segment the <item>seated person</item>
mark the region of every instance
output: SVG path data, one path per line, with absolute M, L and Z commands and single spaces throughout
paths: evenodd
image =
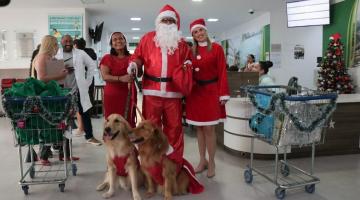
M 239 69 L 239 72 L 249 72 L 253 71 L 254 66 L 255 62 L 255 56 L 253 54 L 249 54 L 247 57 L 247 62 L 245 66 L 243 68 Z
M 275 85 L 273 78 L 267 74 L 269 70 L 273 65 L 274 64 L 270 61 L 261 61 L 255 64 L 254 65 L 253 71 L 258 72 L 259 74 L 259 86 Z

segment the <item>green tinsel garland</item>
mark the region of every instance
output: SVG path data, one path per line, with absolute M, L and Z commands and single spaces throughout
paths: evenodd
M 33 110 L 35 107 L 39 109 L 36 112 L 40 117 L 51 125 L 56 125 L 62 121 L 66 119 L 68 120 L 73 113 L 69 112 L 72 110 L 75 112 L 77 110 L 76 103 L 77 100 L 76 95 L 69 95 L 71 94 L 67 95 L 64 111 L 62 111 L 60 115 L 53 114 L 44 106 L 43 102 L 39 96 L 34 96 L 26 97 L 26 98 L 23 103 L 21 112 L 19 113 L 13 113 L 11 106 L 11 101 L 7 100 L 7 98 L 3 96 L 3 101 L 4 109 L 8 117 L 14 122 L 18 121 L 19 120 L 26 120 L 35 114 Z

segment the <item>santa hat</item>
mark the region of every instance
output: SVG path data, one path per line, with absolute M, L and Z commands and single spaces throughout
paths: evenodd
M 167 5 L 164 6 L 160 11 L 156 19 L 156 24 L 159 24 L 162 19 L 166 17 L 170 17 L 174 19 L 175 19 L 178 29 L 180 29 L 180 17 L 177 11 L 171 6 L 167 4 Z
M 206 30 L 207 30 L 205 23 L 205 20 L 202 18 L 201 18 L 194 20 L 190 25 L 190 30 L 191 34 L 193 32 L 195 28 L 199 28 L 200 27 Z

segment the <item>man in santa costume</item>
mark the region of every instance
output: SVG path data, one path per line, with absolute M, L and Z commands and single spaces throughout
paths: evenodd
M 129 75 L 135 70 L 141 69 L 144 65 L 143 86 L 143 114 L 146 119 L 151 120 L 161 127 L 166 135 L 170 144 L 174 150 L 168 157 L 180 164 L 183 160 L 184 142 L 182 127 L 182 94 L 179 89 L 174 84 L 172 80 L 174 68 L 175 69 L 189 63 L 188 59 L 190 56 L 190 50 L 187 44 L 184 40 L 179 30 L 180 26 L 180 17 L 177 11 L 171 5 L 165 5 L 160 11 L 155 21 L 156 31 L 146 33 L 142 38 L 130 60 L 128 71 Z

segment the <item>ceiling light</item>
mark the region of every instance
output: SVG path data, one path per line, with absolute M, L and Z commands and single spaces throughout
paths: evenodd
M 82 0 L 80 1 L 84 4 L 91 4 L 104 3 L 104 0 Z
M 135 36 L 131 38 L 134 40 L 139 40 L 141 38 L 139 36 Z
M 191 0 L 194 2 L 202 2 L 202 0 Z
M 189 36 L 187 36 L 186 39 L 189 40 L 193 39 L 193 37 Z
M 131 30 L 135 31 L 139 31 L 141 29 L 139 28 L 131 28 Z
M 215 18 L 208 18 L 207 21 L 210 22 L 216 22 L 220 20 L 216 18 Z
M 141 18 L 139 17 L 131 17 L 130 20 L 133 21 L 141 21 Z

